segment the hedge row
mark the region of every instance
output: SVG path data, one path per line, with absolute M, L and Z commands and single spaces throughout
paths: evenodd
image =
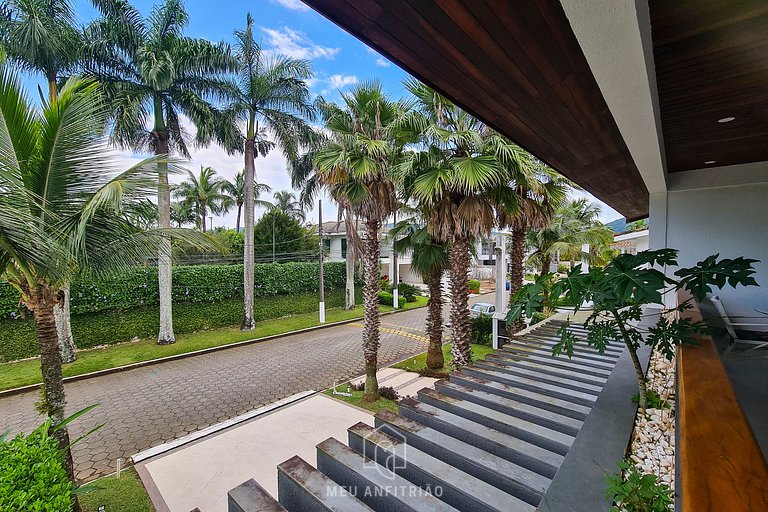
M 72 316 L 73 337 L 78 348 L 88 348 L 128 341 L 134 338 L 151 338 L 156 336 L 159 328 L 159 310 L 155 307 L 141 307 L 126 311 L 110 311 Z M 233 299 L 214 303 L 177 303 L 173 307 L 174 330 L 179 334 L 240 324 L 242 316 L 242 299 Z M 22 320 L 0 320 L 0 363 L 33 356 L 39 352 L 32 319 Z M 271 319 L 289 315 L 316 311 L 318 306 L 318 295 L 312 291 L 288 295 L 279 295 L 259 298 L 255 303 L 254 316 L 256 321 Z M 331 308 L 344 306 L 344 289 L 326 292 L 326 307 Z
M 145 306 L 158 305 L 157 267 L 146 267 L 133 270 L 108 281 L 77 280 L 71 285 L 71 312 L 72 316 L 111 310 L 131 310 Z M 199 265 L 195 266 L 178 266 L 173 269 L 173 300 L 175 304 L 186 303 L 204 303 L 219 302 L 242 297 L 243 275 L 243 265 Z M 259 297 L 317 291 L 319 279 L 319 264 L 312 262 L 255 264 L 255 295 Z M 0 283 L 0 318 L 13 318 L 20 313 L 19 294 L 6 283 Z M 341 262 L 324 263 L 325 285 L 327 289 L 345 288 L 345 263 Z

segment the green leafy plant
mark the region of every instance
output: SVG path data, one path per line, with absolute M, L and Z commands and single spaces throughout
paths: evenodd
M 655 475 L 641 473 L 630 461 L 624 460 L 619 463 L 619 472 L 607 476 L 607 494 L 614 504 L 611 511 L 618 512 L 667 512 L 674 501 L 674 493 L 669 486 L 658 481 Z
M 472 318 L 470 322 L 471 326 L 471 341 L 473 344 L 486 345 L 490 346 L 492 343 L 492 338 L 493 320 L 491 316 L 482 314 L 477 317 Z
M 714 287 L 756 286 L 753 264 L 758 260 L 743 258 L 717 260 L 718 255 L 710 256 L 691 267 L 681 268 L 674 273 L 675 279 L 664 274 L 656 267 L 677 266 L 677 251 L 673 249 L 662 249 L 631 254 L 620 254 L 602 269 L 592 269 L 587 273 L 582 273 L 580 264 L 548 289 L 544 278 L 540 278 L 534 283 L 522 287 L 514 296 L 507 317 L 507 322 L 515 321 L 523 315 L 530 317 L 534 311 L 539 311 L 556 299 L 565 298 L 575 304 L 576 313 L 586 303 L 593 302 L 593 312 L 582 325 L 587 332 L 586 343 L 602 353 L 611 342 L 620 341 L 626 345 L 636 371 L 639 390 L 639 406 L 645 409 L 649 403 L 645 376 L 637 352 L 642 344 L 658 349 L 670 360 L 674 355 L 676 346 L 686 343 L 695 343 L 695 335 L 708 332 L 708 326 L 703 321 L 695 322 L 676 315 L 692 307 L 691 300 L 702 301 Z M 650 304 L 663 304 L 663 295 L 686 289 L 693 297 L 671 309 L 663 310 L 657 323 L 647 328 L 639 328 L 643 306 Z M 574 345 L 580 339 L 570 330 L 570 316 L 559 330 L 560 339 L 553 349 L 553 355 L 565 354 L 572 358 Z
M 469 279 L 467 285 L 468 283 L 468 288 L 471 294 L 472 293 L 479 293 L 481 285 L 480 281 L 476 279 Z
M 379 304 L 393 306 L 394 298 L 393 294 L 388 292 L 382 291 L 378 293 L 378 300 Z M 393 307 L 401 308 L 405 307 L 407 300 L 403 297 L 398 297 L 398 304 Z
M 667 409 L 671 407 L 670 403 L 666 400 L 662 399 L 660 395 L 653 390 L 647 390 L 647 407 L 653 409 Z M 632 401 L 638 403 L 640 398 L 639 393 L 632 396 Z

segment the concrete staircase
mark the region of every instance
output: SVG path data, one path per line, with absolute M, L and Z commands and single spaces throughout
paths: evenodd
M 249 482 L 230 492 L 230 511 L 285 510 L 289 512 L 334 511 L 480 511 L 533 512 L 547 500 L 547 493 L 591 413 L 624 350 L 611 347 L 602 355 L 582 344 L 571 359 L 551 356 L 561 322 L 554 319 L 529 333 L 512 339 L 493 355 L 436 383 L 435 389 L 423 388 L 415 398 L 406 398 L 400 401 L 400 415 L 387 411 L 375 415 L 375 428 L 361 422 L 349 428 L 347 443 L 331 438 L 317 445 L 317 470 L 297 456 L 278 466 L 278 503 Z M 258 505 L 246 508 L 246 496 Z M 546 510 L 581 510 L 577 508 L 551 508 Z M 575 328 L 576 335 L 585 336 L 584 332 Z

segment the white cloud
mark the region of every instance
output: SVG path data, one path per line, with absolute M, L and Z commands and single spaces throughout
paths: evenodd
M 340 48 L 325 47 L 316 44 L 312 41 L 303 33 L 287 27 L 281 29 L 261 28 L 267 37 L 267 50 L 293 58 L 300 59 L 312 59 L 319 58 L 332 59 L 340 52 Z
M 272 0 L 272 3 L 278 4 L 288 9 L 293 10 L 305 12 L 309 10 L 309 7 L 300 0 Z
M 329 77 L 328 83 L 332 89 L 339 89 L 348 85 L 356 84 L 359 82 L 358 77 L 354 75 L 350 75 L 334 74 Z
M 378 57 L 375 62 L 379 66 L 384 67 L 388 67 L 392 64 L 391 63 L 382 57 Z

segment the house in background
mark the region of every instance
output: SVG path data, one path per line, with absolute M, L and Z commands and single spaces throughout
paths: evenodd
M 635 254 L 649 249 L 649 229 L 644 229 L 642 230 L 625 232 L 623 233 L 618 233 L 614 235 L 614 241 L 611 245 L 611 248 L 616 250 L 622 254 L 626 253 Z

